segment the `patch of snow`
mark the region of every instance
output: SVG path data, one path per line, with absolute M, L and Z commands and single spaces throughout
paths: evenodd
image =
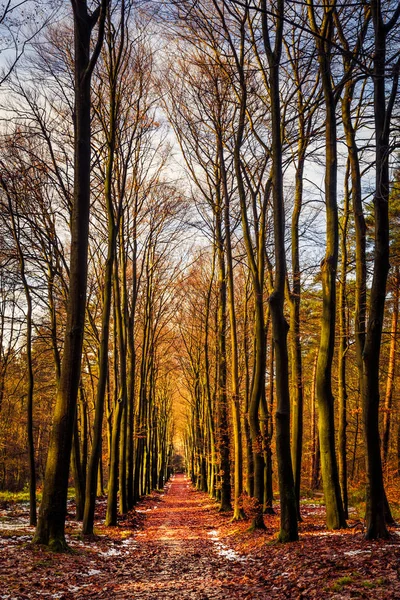
M 228 560 L 238 562 L 244 562 L 246 561 L 246 557 L 241 556 L 233 550 L 226 547 L 221 544 L 222 547 L 218 549 L 217 554 L 222 557 L 226 558 Z
M 101 574 L 102 572 L 101 570 L 97 569 L 88 569 L 87 575 L 89 576 Z
M 218 538 L 218 530 L 213 530 L 208 532 L 208 535 L 214 538 Z
M 136 547 L 137 546 L 136 541 L 132 538 L 127 538 L 121 542 L 122 545 L 127 546 L 132 546 Z
M 30 528 L 35 529 L 29 525 L 29 519 L 22 519 L 18 518 L 20 519 L 10 519 L 10 521 L 0 521 L 0 530 L 6 531 L 10 531 L 19 530 L 22 528 Z
M 246 557 L 241 557 L 238 553 L 231 549 L 221 542 L 219 540 L 218 534 L 218 530 L 212 530 L 208 532 L 209 537 L 210 536 L 218 555 L 231 561 L 242 562 L 247 561 Z
M 346 556 L 354 556 L 364 554 L 369 554 L 372 552 L 369 550 L 352 550 L 342 553 Z
M 95 569 L 88 569 L 87 572 L 80 572 L 76 573 L 77 576 L 88 577 L 101 574 L 102 572 L 101 570 Z
M 99 552 L 99 555 L 107 557 L 110 556 L 121 556 L 122 552 L 121 551 L 114 548 L 111 548 L 107 551 L 103 552 Z

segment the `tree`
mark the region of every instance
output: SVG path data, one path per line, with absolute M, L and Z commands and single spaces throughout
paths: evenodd
M 72 445 L 73 429 L 80 376 L 84 321 L 86 304 L 87 258 L 90 195 L 90 140 L 91 136 L 90 117 L 90 91 L 91 77 L 102 46 L 106 11 L 110 0 L 102 0 L 93 13 L 89 13 L 86 1 L 72 0 L 75 31 L 74 35 L 75 49 L 74 65 L 75 69 L 75 102 L 74 191 L 71 227 L 70 278 L 65 339 L 63 356 L 52 429 L 42 499 L 39 512 L 39 519 L 34 538 L 34 543 L 47 545 L 58 551 L 65 551 L 67 547 L 64 534 L 69 468 L 69 460 Z M 93 49 L 90 53 L 93 30 L 98 23 L 98 32 Z
M 118 26 L 120 38 L 118 46 L 112 33 L 113 26 L 109 8 L 107 13 L 106 46 L 107 54 L 105 60 L 109 86 L 109 106 L 108 123 L 101 119 L 107 142 L 107 150 L 105 175 L 104 180 L 104 194 L 106 203 L 108 240 L 107 255 L 104 280 L 103 305 L 100 340 L 99 359 L 99 375 L 97 389 L 94 430 L 91 455 L 89 464 L 85 496 L 85 511 L 83 519 L 83 534 L 93 534 L 95 504 L 100 457 L 102 444 L 102 433 L 105 393 L 108 374 L 109 333 L 112 297 L 112 285 L 118 233 L 122 209 L 122 201 L 121 197 L 115 210 L 113 203 L 113 184 L 117 131 L 120 114 L 120 73 L 124 68 L 126 57 L 125 37 L 126 31 L 125 1 L 121 6 L 121 14 Z
M 363 382 L 362 391 L 363 415 L 366 445 L 367 486 L 366 501 L 366 539 L 386 538 L 389 536 L 385 520 L 385 497 L 380 446 L 379 417 L 380 392 L 379 388 L 380 356 L 387 278 L 389 269 L 389 194 L 390 126 L 398 88 L 400 65 L 399 57 L 393 68 L 392 84 L 388 94 L 387 89 L 387 47 L 389 35 L 400 19 L 400 2 L 389 18 L 385 19 L 383 9 L 380 0 L 371 0 L 371 10 L 374 33 L 373 75 L 374 97 L 375 153 L 374 234 L 375 232 L 373 275 L 371 290 L 368 319 L 363 356 Z
M 264 48 L 266 52 L 269 68 L 269 86 L 271 109 L 272 145 L 272 177 L 274 220 L 275 272 L 273 291 L 269 300 L 272 318 L 275 354 L 276 358 L 276 387 L 277 399 L 276 422 L 276 437 L 281 511 L 281 527 L 278 539 L 283 542 L 298 540 L 297 521 L 297 508 L 290 448 L 290 413 L 289 368 L 287 341 L 288 326 L 284 314 L 284 302 L 286 278 L 285 228 L 284 213 L 282 155 L 281 132 L 281 115 L 279 81 L 283 34 L 284 1 L 280 0 L 277 5 L 274 33 L 274 46 L 271 42 L 270 24 L 266 11 L 266 0 L 262 0 L 262 28 Z
M 331 58 L 334 23 L 335 1 L 330 1 L 322 7 L 321 25 L 317 25 L 316 7 L 312 1 L 308 6 L 308 15 L 318 51 L 321 78 L 326 110 L 326 135 L 325 199 L 326 213 L 326 253 L 321 265 L 323 300 L 320 346 L 318 355 L 316 384 L 318 404 L 321 462 L 328 528 L 337 529 L 346 526 L 339 482 L 335 448 L 334 407 L 334 400 L 332 390 L 332 363 L 335 339 L 336 297 L 336 276 L 338 257 L 337 173 L 337 135 L 335 110 L 336 102 L 332 79 Z

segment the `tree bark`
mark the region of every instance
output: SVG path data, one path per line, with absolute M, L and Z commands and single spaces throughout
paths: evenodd
M 266 0 L 262 0 L 263 15 L 262 20 L 263 38 L 269 66 L 269 78 L 271 110 L 272 144 L 272 178 L 274 217 L 275 275 L 273 292 L 269 299 L 272 321 L 275 353 L 277 410 L 276 411 L 276 438 L 280 499 L 280 527 L 279 540 L 283 542 L 296 541 L 298 537 L 296 500 L 290 448 L 290 412 L 289 367 L 287 336 L 289 328 L 284 315 L 284 302 L 286 275 L 285 230 L 283 187 L 280 99 L 279 80 L 280 61 L 282 48 L 284 0 L 277 0 L 277 20 L 275 26 L 275 41 L 273 50 L 270 44 L 270 37 L 266 8 Z
M 363 356 L 363 384 L 362 388 L 363 416 L 366 445 L 367 486 L 366 503 L 366 539 L 389 538 L 385 520 L 385 494 L 383 480 L 379 427 L 379 411 L 380 395 L 379 391 L 380 355 L 387 280 L 389 268 L 389 220 L 388 216 L 389 188 L 390 125 L 394 101 L 397 95 L 399 72 L 399 61 L 395 70 L 392 88 L 388 97 L 386 86 L 386 45 L 388 33 L 398 20 L 399 10 L 394 14 L 394 18 L 385 23 L 380 0 L 371 0 L 371 9 L 374 28 L 374 37 L 375 47 L 373 69 L 374 88 L 375 166 L 376 182 L 374 198 L 375 237 L 373 276 L 370 297 L 370 307 Z
M 105 10 L 109 0 L 102 0 L 101 6 L 91 16 L 88 12 L 86 0 L 80 1 L 72 0 L 74 15 L 74 40 L 75 104 L 74 177 L 74 193 L 71 223 L 70 278 L 67 310 L 67 321 L 61 372 L 51 433 L 39 519 L 34 538 L 34 543 L 47 545 L 58 552 L 68 550 L 65 538 L 65 523 L 69 468 L 81 366 L 81 360 L 86 302 L 87 266 L 90 197 L 90 142 L 91 136 L 90 117 L 91 107 L 90 90 L 91 76 L 103 42 Z M 91 36 L 93 28 L 99 21 L 99 31 L 92 55 L 90 55 Z
M 347 168 L 345 179 L 345 185 L 343 215 L 341 222 L 341 241 L 340 245 L 341 255 L 339 289 L 339 340 L 338 363 L 338 402 L 339 414 L 338 437 L 339 479 L 341 490 L 344 513 L 347 520 L 348 516 L 347 466 L 347 379 L 346 381 L 347 367 L 348 334 L 347 315 L 347 235 L 349 213 L 349 192 L 348 187 L 349 171 Z
M 390 431 L 391 431 L 393 396 L 395 380 L 396 359 L 398 328 L 399 299 L 400 277 L 400 269 L 396 265 L 393 281 L 393 300 L 391 326 L 391 334 L 388 369 L 384 408 L 383 430 L 382 443 L 382 455 L 383 465 L 386 467 L 389 453 Z
M 319 429 L 321 464 L 326 510 L 327 529 L 338 529 L 346 526 L 339 481 L 335 444 L 334 400 L 332 389 L 332 365 L 335 341 L 336 301 L 336 280 L 338 257 L 338 221 L 337 198 L 337 139 L 335 105 L 335 99 L 332 85 L 330 56 L 333 33 L 333 19 L 334 1 L 330 0 L 325 6 L 322 24 L 318 29 L 316 24 L 313 4 L 309 4 L 309 17 L 312 29 L 316 35 L 316 44 L 318 49 L 320 70 L 326 110 L 325 148 L 326 156 L 325 179 L 326 235 L 326 254 L 321 264 L 322 296 L 323 301 L 320 346 L 318 356 L 316 385 L 319 417 Z

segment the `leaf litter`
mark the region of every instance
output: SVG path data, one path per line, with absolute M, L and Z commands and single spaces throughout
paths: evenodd
M 162 493 L 155 492 L 138 504 L 135 510 L 120 518 L 117 528 L 110 528 L 103 525 L 107 499 L 100 499 L 97 506 L 95 536 L 82 538 L 79 524 L 73 520 L 73 503 L 68 504 L 67 541 L 74 553 L 58 555 L 30 543 L 34 528 L 28 526 L 28 506 L 0 506 L 0 600 L 23 600 L 51 598 L 63 600 L 87 598 L 109 599 L 172 600 L 288 599 L 292 600 L 366 598 L 379 600 L 400 599 L 400 531 L 393 528 L 391 540 L 371 542 L 365 540 L 362 532 L 350 526 L 347 530 L 327 532 L 324 523 L 324 507 L 311 501 L 302 504 L 303 521 L 300 525 L 300 542 L 283 545 L 276 543 L 276 532 L 279 527 L 279 508 L 275 507 L 276 515 L 265 515 L 267 532 L 248 532 L 249 520 L 232 522 L 230 514 L 219 513 L 217 504 L 205 494 L 194 490 L 185 476 L 177 475 L 168 483 Z

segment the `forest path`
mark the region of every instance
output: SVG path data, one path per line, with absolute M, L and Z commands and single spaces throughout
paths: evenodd
M 249 521 L 231 522 L 231 513 L 217 513 L 218 506 L 207 494 L 196 491 L 184 475 L 177 475 L 167 483 L 163 492 L 154 492 L 141 500 L 133 510 L 119 519 L 117 527 L 105 527 L 106 497 L 98 498 L 94 536 L 82 537 L 81 524 L 74 520 L 74 502 L 69 500 L 66 528 L 66 539 L 73 553 L 56 554 L 43 547 L 30 544 L 34 530 L 29 524 L 29 505 L 6 503 L 0 504 L 0 600 L 251 600 L 345 600 L 357 597 L 372 600 L 400 600 L 400 527 L 393 528 L 391 539 L 368 543 L 359 530 L 326 531 L 324 507 L 314 501 L 302 505 L 303 521 L 300 525 L 300 542 L 290 544 L 276 544 L 276 536 L 279 526 L 279 514 L 266 516 L 267 532 L 248 532 Z
M 157 507 L 148 511 L 143 530 L 136 534 L 138 564 L 132 571 L 130 581 L 116 582 L 115 590 L 116 596 L 122 598 L 159 599 L 189 599 L 204 600 L 238 598 L 266 598 L 265 592 L 259 596 L 246 575 L 248 559 L 239 555 L 220 542 L 215 528 L 215 505 L 211 505 L 206 496 L 199 494 L 192 489 L 189 479 L 182 475 L 176 475 L 166 487 L 165 493 Z

